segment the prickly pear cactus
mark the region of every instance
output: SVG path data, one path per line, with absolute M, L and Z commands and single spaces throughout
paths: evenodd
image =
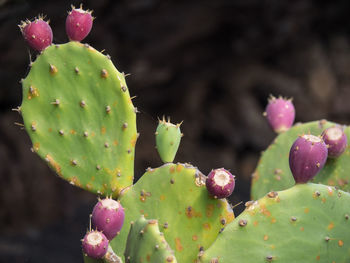
M 328 186 L 308 183 L 310 184 L 299 184 L 287 190 L 279 192 L 271 192 L 266 196 L 247 207 L 245 211 L 226 227 L 215 242 L 200 258 L 200 262 L 234 263 L 238 262 L 242 263 L 286 262 L 290 263 L 299 262 L 316 262 L 325 263 L 334 262 L 341 263 L 350 262 L 350 194 Z
M 295 182 L 289 167 L 289 152 L 292 145 L 298 135 L 306 134 L 321 135 L 324 129 L 325 129 L 336 124 L 334 123 L 323 120 L 296 125 L 286 132 L 279 134 L 275 140 L 262 155 L 257 167 L 253 175 L 252 182 L 251 195 L 253 200 L 260 198 L 270 191 L 277 191 L 287 189 L 293 186 Z M 336 159 L 328 159 L 324 167 L 312 181 L 316 183 L 320 183 L 333 186 L 337 186 L 344 191 L 350 191 L 350 184 L 349 186 L 350 176 L 349 172 L 350 166 L 350 151 L 348 147 L 341 156 Z M 344 131 L 346 135 L 350 138 L 350 128 L 346 127 Z
M 124 254 L 126 263 L 147 262 L 169 262 L 176 263 L 177 261 L 175 257 L 173 252 L 164 238 L 164 234 L 159 231 L 158 221 L 153 219 L 147 221 L 143 215 L 136 221 L 131 223 L 131 226 L 127 241 L 126 249 Z
M 136 114 L 126 84 L 124 76 L 114 66 L 109 57 L 104 55 L 91 47 L 77 42 L 70 42 L 62 45 L 52 45 L 43 51 L 31 65 L 30 74 L 22 81 L 23 89 L 23 100 L 20 108 L 24 120 L 24 124 L 33 143 L 33 150 L 39 154 L 56 172 L 60 176 L 74 185 L 98 194 L 118 196 L 121 190 L 133 184 L 134 156 L 134 149 L 137 138 L 136 125 Z
M 196 258 L 200 248 L 208 248 L 218 235 L 220 230 L 226 224 L 232 221 L 234 216 L 230 207 L 225 199 L 215 199 L 211 197 L 206 189 L 204 177 L 195 167 L 185 164 L 166 164 L 158 168 L 148 170 L 131 189 L 121 196 L 120 201 L 125 210 L 125 223 L 120 234 L 115 238 L 110 243 L 114 251 L 120 255 L 124 252 L 131 221 L 136 221 L 143 214 L 147 218 L 152 218 L 158 220 L 160 228 L 171 248 L 175 249 L 175 256 L 179 262 L 193 262 Z

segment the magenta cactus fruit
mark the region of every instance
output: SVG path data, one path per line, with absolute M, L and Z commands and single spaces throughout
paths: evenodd
M 108 239 L 108 240 L 112 240 L 120 231 L 123 225 L 125 216 L 123 207 L 120 203 L 110 198 L 105 198 L 107 199 L 100 200 L 95 206 L 92 213 L 92 222 L 94 226 L 99 230 L 103 232 Z
M 92 231 L 87 232 L 82 241 L 82 244 L 83 252 L 88 256 L 95 259 L 100 259 L 104 257 L 107 252 L 108 248 L 109 241 L 103 233 L 99 231 L 94 230 Z
M 281 97 L 277 98 L 271 96 L 268 101 L 268 106 L 267 104 L 266 110 L 264 114 L 267 118 L 268 122 L 273 130 L 277 133 L 280 133 L 288 130 L 293 124 L 295 117 L 295 109 L 291 99 L 285 99 Z
M 66 20 L 66 32 L 68 36 L 69 39 L 73 41 L 81 41 L 88 35 L 91 30 L 93 22 L 93 18 L 91 15 L 92 11 L 86 10 L 86 11 L 82 9 L 81 5 L 79 9 L 76 9 L 73 5 L 72 7 L 72 11 L 69 12 L 67 17 Z
M 327 159 L 328 154 L 328 150 L 326 145 L 322 138 L 312 135 L 304 135 L 297 138 L 297 139 L 293 144 L 290 150 L 289 158 L 289 162 L 290 168 L 296 183 L 305 183 L 312 179 L 323 167 Z
M 37 51 L 41 51 L 43 50 L 52 44 L 53 35 L 52 30 L 48 22 L 44 21 L 42 17 L 38 17 L 40 18 L 37 18 L 33 21 L 32 22 L 28 20 L 22 22 L 19 26 L 21 30 L 23 36 L 25 40 L 26 40 L 30 47 Z
M 233 176 L 230 172 L 223 168 L 219 168 L 221 169 L 216 169 L 211 171 L 207 177 L 206 182 L 206 186 L 209 193 L 216 198 L 225 198 L 231 195 L 234 189 L 235 185 L 235 176 Z
M 347 137 L 342 127 L 338 126 L 328 128 L 322 132 L 322 137 L 324 141 L 328 147 L 328 157 L 335 158 L 339 157 L 345 150 L 347 146 Z

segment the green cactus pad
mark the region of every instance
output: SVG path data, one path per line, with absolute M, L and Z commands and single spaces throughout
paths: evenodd
M 287 190 L 279 192 L 271 192 L 266 196 L 253 203 L 224 230 L 213 245 L 201 256 L 201 262 L 210 263 L 252 263 L 262 263 L 271 262 L 292 263 L 307 262 L 332 263 L 330 262 L 343 263 L 350 262 L 350 194 L 329 186 L 308 183 L 297 185 Z
M 205 184 L 205 176 L 198 171 L 195 167 L 185 164 L 165 164 L 159 168 L 153 169 L 149 169 L 130 190 L 121 195 L 120 201 L 125 210 L 125 222 L 120 234 L 110 242 L 116 254 L 124 253 L 127 236 L 129 232 L 130 222 L 138 219 L 142 213 L 145 217 L 157 219 L 161 230 L 170 246 L 174 249 L 176 258 L 180 262 L 193 262 L 196 258 L 200 248 L 208 248 L 216 238 L 221 228 L 226 224 L 232 221 L 234 217 L 230 206 L 225 199 L 220 200 L 212 198 L 208 193 Z
M 169 163 L 173 161 L 177 152 L 181 140 L 182 134 L 180 130 L 180 124 L 175 125 L 169 122 L 165 121 L 164 117 L 163 120 L 159 120 L 159 123 L 155 133 L 156 137 L 156 147 L 160 156 L 161 160 L 165 163 Z
M 275 140 L 262 155 L 258 163 L 258 166 L 253 174 L 251 191 L 251 195 L 253 200 L 260 198 L 270 191 L 277 191 L 287 189 L 293 186 L 295 182 L 289 167 L 289 152 L 291 147 L 298 135 L 306 134 L 321 135 L 324 129 L 325 129 L 336 124 L 334 123 L 323 120 L 296 125 L 289 130 L 277 136 Z M 345 191 L 350 191 L 350 172 L 350 150 L 348 146 L 346 150 L 341 156 L 336 159 L 328 159 L 323 169 L 315 177 L 311 182 L 320 183 L 327 185 L 336 186 Z M 345 132 L 350 142 L 350 128 L 346 126 Z
M 60 176 L 74 185 L 98 194 L 118 196 L 120 191 L 133 183 L 134 155 L 135 144 L 137 139 L 136 124 L 136 114 L 126 84 L 124 75 L 118 72 L 109 57 L 86 45 L 76 42 L 71 42 L 61 45 L 49 46 L 32 64 L 29 74 L 23 81 L 23 99 L 21 107 L 25 127 L 33 143 L 33 150 L 39 154 L 56 172 Z
M 142 215 L 136 222 L 132 222 L 130 230 L 127 241 L 126 249 L 124 254 L 126 263 L 158 262 L 165 262 L 163 263 L 169 262 L 176 263 L 177 261 L 174 255 L 174 253 L 170 248 L 164 237 L 164 234 L 159 231 L 158 220 L 146 220 Z

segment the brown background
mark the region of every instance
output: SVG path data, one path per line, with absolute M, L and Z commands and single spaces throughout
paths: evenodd
M 275 136 L 262 116 L 269 94 L 293 97 L 297 112 L 296 121 L 305 121 L 325 118 L 347 124 L 350 117 L 350 63 L 349 24 L 350 2 L 346 0 L 341 1 L 219 0 L 176 1 L 154 0 L 134 0 L 114 1 L 101 0 L 97 1 L 84 1 L 84 7 L 94 10 L 95 22 L 92 32 L 85 41 L 100 50 L 105 49 L 120 70 L 131 74 L 127 80 L 132 95 L 138 95 L 134 102 L 141 112 L 138 117 L 138 129 L 141 134 L 136 151 L 136 175 L 140 176 L 148 166 L 156 167 L 162 164 L 154 148 L 153 134 L 157 124 L 157 117 L 170 116 L 175 123 L 184 120 L 182 128 L 185 134 L 176 161 L 189 162 L 197 166 L 206 174 L 213 168 L 224 167 L 231 170 L 237 177 L 237 187 L 231 199 L 232 204 L 249 200 L 250 177 L 255 167 L 261 151 L 265 149 Z M 66 13 L 71 3 L 79 5 L 77 1 L 48 1 L 0 0 L 0 235 L 0 262 L 81 262 L 80 241 L 88 224 L 88 215 L 96 201 L 95 196 L 73 187 L 56 177 L 37 156 L 30 152 L 31 144 L 26 133 L 12 123 L 21 121 L 20 116 L 10 110 L 21 103 L 21 88 L 18 81 L 27 74 L 30 54 L 17 27 L 20 20 L 44 13 L 50 19 L 54 34 L 54 43 L 63 43 L 67 41 L 64 28 Z M 237 213 L 242 210 L 242 205 L 236 208 Z

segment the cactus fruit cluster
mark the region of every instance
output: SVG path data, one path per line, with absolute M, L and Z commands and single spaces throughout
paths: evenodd
M 74 185 L 99 195 L 99 199 L 90 216 L 90 227 L 82 241 L 84 259 L 85 263 L 188 262 L 228 263 L 273 262 L 291 263 L 296 262 L 350 262 L 350 164 L 350 152 L 347 146 L 347 138 L 350 134 L 350 129 L 324 120 L 293 126 L 295 110 L 291 100 L 271 97 L 265 112 L 270 125 L 279 135 L 262 155 L 252 179 L 252 201 L 246 202 L 246 210 L 236 218 L 226 198 L 233 193 L 236 177 L 224 168 L 214 169 L 206 176 L 196 167 L 187 163 L 173 163 L 182 137 L 179 124 L 175 125 L 164 119 L 159 121 L 155 134 L 156 148 L 164 164 L 157 168 L 147 168 L 144 175 L 134 184 L 134 161 L 136 141 L 139 135 L 136 128 L 136 109 L 133 104 L 125 80 L 125 75 L 116 69 L 110 57 L 85 44 L 80 43 L 90 32 L 93 20 L 91 12 L 73 8 L 66 20 L 66 30 L 70 42 L 58 45 L 52 44 L 52 30 L 42 17 L 20 24 L 21 31 L 29 46 L 39 53 L 34 61 L 30 63 L 30 71 L 27 77 L 21 81 L 23 89 L 23 104 L 17 109 L 22 115 L 25 127 L 33 143 L 33 149 L 59 176 Z

